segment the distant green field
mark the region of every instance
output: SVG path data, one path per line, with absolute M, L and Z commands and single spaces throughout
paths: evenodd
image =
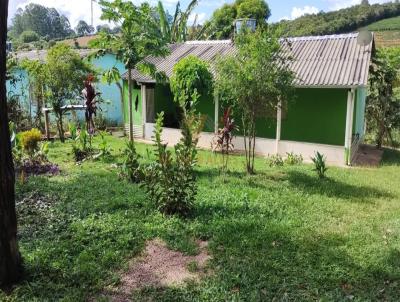
M 382 20 L 371 24 L 367 26 L 367 29 L 373 31 L 381 31 L 396 30 L 400 30 L 400 16 L 396 17 L 395 17 Z

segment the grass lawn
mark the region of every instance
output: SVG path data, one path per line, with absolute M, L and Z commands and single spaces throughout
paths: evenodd
M 244 158 L 234 157 L 230 163 L 231 173 L 225 178 L 218 173 L 219 158 L 208 152 L 200 152 L 198 174 L 199 192 L 193 219 L 163 217 L 148 200 L 142 188 L 118 179 L 117 171 L 111 162 L 89 161 L 77 166 L 73 163 L 70 144 L 53 143 L 50 152 L 51 160 L 58 163 L 62 170 L 61 175 L 50 177 L 32 177 L 23 184 L 17 183 L 17 201 L 25 201 L 18 205 L 20 249 L 24 258 L 25 278 L 8 297 L 0 293 L 0 301 L 83 301 L 101 291 L 105 286 L 118 283 L 118 271 L 124 268 L 128 260 L 141 252 L 147 240 L 159 237 L 165 240 L 171 248 L 190 254 L 196 254 L 196 239 L 208 240 L 210 252 L 213 258 L 210 264 L 213 274 L 199 283 L 191 283 L 184 287 L 160 289 L 147 288 L 132 295 L 134 301 L 152 300 L 157 301 L 347 301 L 400 301 L 400 153 L 386 152 L 383 166 L 378 169 L 353 169 L 329 168 L 327 180 L 319 181 L 310 165 L 276 168 L 268 168 L 264 159 L 258 158 L 256 163 L 257 175 L 248 177 L 244 172 Z M 124 140 L 109 137 L 116 161 L 121 161 L 120 151 L 124 146 Z M 144 161 L 148 159 L 151 146 L 137 144 Z M 41 208 L 28 206 L 31 199 L 42 199 Z

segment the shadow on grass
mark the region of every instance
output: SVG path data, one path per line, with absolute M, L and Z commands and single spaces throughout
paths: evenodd
M 368 201 L 374 198 L 391 198 L 394 196 L 387 192 L 370 187 L 353 185 L 330 178 L 321 179 L 296 171 L 288 171 L 288 179 L 291 185 L 292 185 L 297 189 L 309 194 L 315 194 L 355 201 Z
M 400 152 L 399 150 L 389 149 L 384 149 L 383 157 L 382 158 L 381 165 L 386 166 L 394 165 L 396 166 L 400 165 Z
M 399 285 L 391 281 L 399 280 L 400 275 L 399 266 L 389 261 L 393 257 L 391 253 L 368 266 L 362 266 L 348 252 L 354 243 L 345 236 L 331 233 L 320 235 L 310 233 L 301 238 L 296 236 L 296 230 L 277 225 L 243 219 L 239 221 L 231 221 L 227 220 L 215 226 L 213 241 L 210 247 L 213 252 L 214 258 L 212 262 L 215 268 L 214 275 L 206 279 L 199 285 L 193 285 L 177 288 L 148 288 L 135 293 L 133 297 L 134 301 L 274 301 L 342 301 L 349 300 L 364 301 L 369 300 L 396 301 L 400 296 Z

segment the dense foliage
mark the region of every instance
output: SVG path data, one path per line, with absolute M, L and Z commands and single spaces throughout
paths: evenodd
M 209 68 L 208 64 L 197 57 L 192 55 L 186 57 L 178 62 L 173 69 L 173 74 L 170 80 L 170 84 L 171 90 L 174 96 L 174 100 L 183 110 L 189 110 L 194 107 L 202 95 L 208 95 L 213 89 L 213 78 Z
M 94 32 L 94 28 L 90 25 L 85 22 L 84 20 L 80 20 L 75 28 L 77 35 L 81 36 L 88 35 Z
M 271 14 L 268 4 L 263 0 L 237 0 L 231 4 L 225 4 L 220 8 L 215 11 L 209 21 L 204 24 L 205 29 L 204 36 L 209 39 L 225 39 L 233 37 L 234 22 L 236 19 L 247 18 L 252 18 L 256 19 L 259 25 L 264 25 Z
M 8 36 L 17 37 L 26 31 L 33 31 L 41 37 L 48 39 L 60 38 L 64 38 L 73 34 L 69 21 L 66 17 L 53 8 L 49 8 L 35 3 L 30 3 L 23 9 L 18 9 L 13 19 L 12 18 L 11 31 Z
M 303 16 L 292 21 L 283 20 L 279 23 L 284 29 L 284 33 L 289 36 L 323 35 L 345 33 L 353 31 L 377 21 L 388 18 L 398 16 L 400 15 L 400 4 L 397 2 L 390 2 L 390 3 L 367 5 L 357 5 L 336 11 L 328 12 L 321 12 L 317 14 Z
M 92 74 L 95 72 L 91 65 L 86 62 L 80 57 L 78 53 L 73 50 L 69 47 L 63 44 L 58 44 L 49 50 L 46 59 L 46 65 L 45 69 L 46 75 L 45 79 L 46 95 L 47 102 L 52 105 L 56 117 L 58 130 L 61 141 L 64 141 L 64 133 L 63 116 L 66 111 L 62 108 L 69 103 L 76 102 L 77 97 L 81 95 L 84 80 L 87 78 L 88 74 Z
M 288 65 L 292 59 L 281 50 L 282 44 L 279 40 L 280 33 L 270 28 L 260 28 L 254 33 L 243 32 L 236 39 L 236 44 L 237 52 L 235 55 L 220 59 L 217 65 L 218 75 L 216 81 L 217 92 L 222 103 L 232 107 L 235 112 L 240 115 L 241 123 L 240 129 L 245 139 L 246 167 L 248 173 L 254 173 L 255 139 L 257 135 L 256 124 L 257 119 L 275 118 L 278 106 L 285 108 L 285 103 L 293 97 L 293 82 L 294 76 Z
M 394 48 L 392 49 L 382 49 L 377 52 L 370 67 L 370 79 L 369 92 L 367 100 L 366 114 L 368 131 L 374 135 L 375 141 L 379 148 L 386 142 L 393 145 L 392 131 L 400 129 L 400 80 L 399 76 L 400 60 L 400 48 Z
M 20 133 L 20 139 L 21 145 L 23 149 L 29 156 L 33 156 L 33 154 L 37 151 L 38 151 L 39 146 L 39 142 L 40 142 L 42 138 L 41 133 L 38 129 L 33 128 L 33 129 Z

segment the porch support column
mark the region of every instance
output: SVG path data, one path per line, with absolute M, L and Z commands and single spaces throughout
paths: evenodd
M 143 139 L 145 135 L 145 125 L 147 121 L 147 106 L 146 89 L 146 85 L 142 83 L 141 86 L 142 107 L 142 119 Z
M 351 154 L 352 140 L 353 124 L 354 106 L 355 90 L 353 89 L 349 89 L 348 93 L 347 104 L 346 126 L 345 141 L 345 162 L 347 165 L 351 165 Z
M 214 123 L 214 130 L 215 134 L 217 134 L 219 129 L 218 130 L 219 113 L 219 99 L 218 94 L 215 94 L 214 99 L 215 106 Z
M 277 119 L 276 136 L 276 146 L 275 153 L 278 154 L 279 154 L 279 145 L 281 138 L 281 130 L 282 112 L 282 102 L 280 101 L 277 106 Z

